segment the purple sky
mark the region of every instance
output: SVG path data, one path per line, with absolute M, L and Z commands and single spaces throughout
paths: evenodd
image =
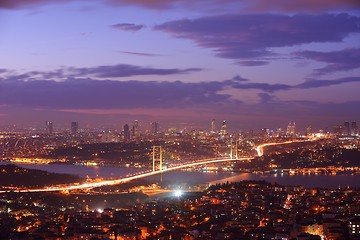
M 346 120 L 360 122 L 360 1 L 354 0 L 190 0 L 0 0 L 0 125 L 12 124 L 43 125 L 45 121 L 53 121 L 55 126 L 68 125 L 72 121 L 79 121 L 81 126 L 110 125 L 121 127 L 125 122 L 132 123 L 136 118 L 145 125 L 154 120 L 164 125 L 183 126 L 190 123 L 199 128 L 208 129 L 213 118 L 220 122 L 226 118 L 231 129 L 238 130 L 285 127 L 289 121 L 295 121 L 301 129 L 311 124 L 315 129 L 340 124 Z

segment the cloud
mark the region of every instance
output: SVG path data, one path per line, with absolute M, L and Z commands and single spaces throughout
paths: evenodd
M 22 119 L 26 122 L 31 121 L 42 122 L 49 117 L 52 119 L 70 121 L 76 119 L 80 121 L 103 123 L 105 118 L 114 121 L 118 121 L 119 117 L 129 119 L 154 119 L 162 122 L 166 119 L 174 123 L 180 119 L 188 121 L 209 121 L 213 118 L 225 119 L 234 124 L 247 122 L 248 128 L 259 127 L 278 127 L 279 122 L 293 120 L 313 123 L 316 116 L 320 116 L 318 122 L 323 125 L 324 116 L 328 122 L 332 119 L 343 121 L 343 119 L 360 117 L 359 113 L 354 110 L 360 103 L 356 102 L 344 103 L 330 103 L 326 104 L 309 101 L 286 101 L 286 99 L 280 99 L 274 94 L 276 91 L 298 89 L 310 89 L 350 83 L 355 82 L 360 82 L 360 77 L 348 78 L 333 80 L 309 80 L 303 83 L 296 85 L 253 83 L 236 75 L 233 79 L 222 81 L 187 83 L 179 81 L 172 82 L 166 81 L 130 81 L 96 80 L 89 78 L 70 78 L 64 81 L 42 80 L 27 81 L 17 77 L 0 80 L 0 110 L 3 115 L 3 121 L 18 122 Z M 247 96 L 248 89 L 255 89 L 254 94 L 260 100 L 257 102 L 248 102 Z M 237 88 L 238 100 L 234 100 L 232 95 L 225 93 L 224 89 Z
M 345 78 L 341 78 L 333 80 L 319 79 L 309 79 L 306 81 L 296 85 L 280 84 L 259 83 L 257 82 L 237 82 L 230 80 L 225 81 L 228 85 L 234 88 L 239 89 L 255 89 L 270 93 L 278 91 L 284 91 L 296 89 L 313 89 L 323 87 L 327 87 L 349 83 L 353 83 L 360 82 L 360 77 L 349 77 Z
M 18 80 L 31 80 L 54 79 L 65 79 L 69 77 L 84 77 L 109 78 L 116 78 L 136 76 L 153 75 L 164 76 L 169 75 L 182 74 L 186 74 L 203 70 L 199 68 L 178 69 L 174 68 L 169 69 L 159 68 L 143 67 L 134 65 L 124 64 L 119 64 L 117 65 L 106 65 L 93 67 L 83 68 L 70 67 L 58 69 L 53 71 L 44 72 L 40 71 L 33 71 L 25 73 L 19 74 L 7 74 L 7 79 Z M 11 71 L 3 70 L 4 73 Z
M 0 9 L 2 8 L 7 9 L 26 8 L 42 5 L 46 4 L 59 3 L 69 2 L 69 0 L 1 0 L 0 3 Z
M 117 64 L 119 65 L 105 66 L 101 66 L 90 68 L 68 68 L 66 69 L 68 77 L 69 76 L 77 77 L 81 76 L 82 77 L 87 76 L 103 78 L 114 78 L 134 76 L 145 75 L 165 75 L 184 74 L 203 70 L 199 68 L 177 69 L 167 69 L 153 68 L 141 67 L 133 65 L 125 64 Z
M 274 98 L 274 96 L 267 93 L 258 93 L 258 95 L 260 98 L 262 103 L 267 103 L 273 100 Z
M 313 12 L 326 11 L 353 10 L 359 8 L 360 4 L 358 0 L 294 0 L 290 1 L 286 0 L 241 0 L 199 0 L 195 1 L 191 0 L 113 0 L 100 0 L 106 4 L 111 4 L 111 6 L 136 6 L 151 9 L 159 10 L 180 9 L 178 8 L 189 9 L 195 11 L 227 11 L 248 13 L 253 12 Z M 70 2 L 70 0 L 0 0 L 0 8 L 10 9 L 23 8 L 28 8 L 48 4 Z M 86 0 L 80 0 L 83 2 L 89 2 Z
M 265 14 L 257 14 L 255 15 L 227 15 L 204 17 L 191 20 L 187 19 L 172 21 L 155 26 L 155 30 L 162 31 L 172 35 L 176 38 L 183 38 L 192 40 L 200 47 L 213 49 L 217 56 L 224 58 L 244 60 L 243 64 L 267 64 L 263 61 L 259 61 L 259 58 L 273 56 L 277 56 L 273 49 L 279 47 L 286 47 L 311 43 L 340 42 L 347 36 L 352 33 L 356 33 L 360 32 L 360 17 L 351 16 L 347 14 L 298 15 L 289 16 L 285 15 Z
M 307 51 L 301 51 L 294 54 L 300 57 L 317 61 L 327 63 L 329 64 L 323 68 L 315 69 L 315 75 L 323 75 L 335 72 L 342 71 L 347 71 L 360 68 L 360 48 L 350 48 L 339 51 L 329 52 Z
M 321 80 L 311 79 L 300 84 L 294 86 L 294 88 L 303 89 L 310 89 L 322 87 L 328 87 L 330 86 L 343 84 L 350 83 L 354 83 L 359 82 L 360 84 L 360 77 L 346 77 L 348 78 L 343 78 L 332 80 Z
M 62 82 L 57 82 L 49 80 L 43 81 L 39 80 L 35 81 L 20 81 L 4 80 L 0 81 L 0 104 L 37 108 L 60 109 L 84 109 L 88 108 L 103 109 L 123 108 L 127 109 L 136 108 L 171 108 L 175 106 L 180 107 L 186 107 L 228 103 L 230 101 L 230 97 L 224 94 L 216 93 L 223 88 L 220 82 L 185 83 L 181 82 L 153 82 L 131 81 L 120 81 L 81 79 L 76 79 L 72 78 Z
M 355 0 L 315 0 L 317 1 L 309 0 L 294 0 L 290 1 L 286 0 L 265 0 L 267 1 L 259 0 L 247 0 L 247 10 L 260 11 L 272 11 L 291 12 L 298 11 L 296 12 L 303 11 L 321 11 L 345 9 L 353 9 L 360 6 L 359 1 Z
M 238 75 L 235 76 L 230 80 L 240 82 L 245 82 L 249 81 L 249 80 L 242 77 Z
M 236 76 L 230 80 L 205 82 L 189 83 L 178 81 L 125 81 L 105 80 L 107 78 L 128 75 L 109 68 L 97 67 L 99 68 L 85 68 L 74 70 L 75 74 L 83 77 L 70 77 L 63 81 L 45 80 L 33 80 L 41 76 L 59 76 L 61 71 L 55 71 L 51 73 L 32 72 L 14 76 L 9 76 L 0 81 L 0 104 L 37 108 L 58 109 L 114 109 L 119 108 L 123 109 L 144 108 L 173 108 L 174 106 L 180 108 L 203 107 L 208 108 L 212 106 L 227 105 L 233 105 L 241 102 L 233 100 L 231 96 L 223 92 L 224 89 L 230 89 L 247 90 L 252 89 L 259 90 L 258 95 L 263 103 L 268 103 L 274 101 L 274 94 L 269 94 L 278 91 L 286 91 L 296 89 L 312 89 L 337 85 L 360 82 L 360 77 L 355 77 L 343 78 L 332 80 L 325 80 L 311 79 L 297 85 L 279 84 L 275 84 L 252 82 L 239 76 Z M 94 75 L 104 80 L 96 80 L 91 78 L 84 78 L 88 75 Z M 240 100 L 246 102 L 246 98 Z M 143 72 L 143 74 L 148 74 L 148 72 Z
M 309 11 L 313 12 L 318 11 L 336 10 L 343 9 L 353 9 L 360 6 L 359 1 L 355 0 L 294 0 L 290 1 L 286 0 L 241 0 L 243 1 L 235 0 L 199 0 L 195 1 L 191 0 L 155 0 L 151 1 L 147 0 L 108 0 L 108 2 L 117 5 L 126 5 L 139 6 L 152 9 L 163 9 L 180 8 L 178 7 L 204 11 L 214 9 L 221 10 L 230 8 L 237 12 L 241 11 L 246 12 L 264 12 L 275 11 L 280 12 Z
M 124 51 L 120 51 L 118 52 L 123 53 L 131 55 L 143 56 L 148 57 L 153 57 L 162 56 L 164 55 L 158 54 L 148 53 L 140 52 L 136 52 Z
M 142 29 L 143 27 L 144 29 L 144 25 L 139 25 L 128 23 L 122 23 L 118 24 L 110 25 L 110 27 L 116 29 L 124 31 L 136 32 Z
M 236 62 L 240 65 L 245 66 L 261 66 L 269 64 L 269 61 L 255 60 L 250 61 L 252 60 L 248 61 L 240 61 Z

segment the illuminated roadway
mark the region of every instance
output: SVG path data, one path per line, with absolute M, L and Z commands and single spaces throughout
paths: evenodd
M 197 162 L 187 163 L 189 164 L 180 165 L 164 169 L 161 172 L 160 170 L 154 171 L 149 170 L 148 172 L 141 172 L 137 175 L 132 176 L 128 177 L 123 177 L 118 179 L 108 180 L 104 180 L 95 182 L 85 183 L 80 183 L 69 185 L 60 185 L 48 187 L 33 189 L 17 189 L 12 192 L 46 192 L 63 191 L 67 191 L 83 189 L 87 189 L 105 186 L 117 185 L 123 183 L 134 180 L 155 175 L 162 173 L 180 169 L 200 165 L 212 163 L 224 162 L 229 161 L 238 161 L 249 160 L 253 158 L 247 157 L 242 158 L 234 159 L 229 158 L 221 159 L 208 159 Z M 0 193 L 10 192 L 12 191 L 0 191 Z
M 265 143 L 257 146 L 255 149 L 257 152 L 258 156 L 263 156 L 263 151 L 264 147 L 278 145 L 288 144 L 302 142 L 309 141 L 313 141 L 318 139 L 316 138 L 311 138 L 313 139 L 300 140 L 290 141 L 275 143 Z

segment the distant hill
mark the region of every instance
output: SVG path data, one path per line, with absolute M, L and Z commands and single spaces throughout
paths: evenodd
M 12 164 L 6 165 L 0 165 L 0 187 L 10 186 L 19 187 L 42 187 L 46 185 L 79 182 L 83 180 L 79 176 L 67 174 L 61 174 L 48 172 L 40 170 L 30 169 L 23 168 Z

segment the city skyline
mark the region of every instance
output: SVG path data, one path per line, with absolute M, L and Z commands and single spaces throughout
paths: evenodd
M 45 122 L 67 125 L 75 120 L 86 125 L 132 123 L 136 118 L 141 122 L 158 122 L 165 125 L 187 123 L 210 128 L 211 119 L 216 119 L 219 127 L 222 120 L 228 121 L 230 129 L 255 129 L 284 127 L 292 120 L 304 129 L 310 124 L 315 130 L 324 127 L 332 128 L 347 121 L 359 121 L 360 53 L 360 4 L 355 0 L 339 1 L 234 1 L 177 1 L 139 1 L 116 0 L 88 1 L 21 0 L 0 2 L 0 52 L 0 125 L 13 124 L 41 124 Z

